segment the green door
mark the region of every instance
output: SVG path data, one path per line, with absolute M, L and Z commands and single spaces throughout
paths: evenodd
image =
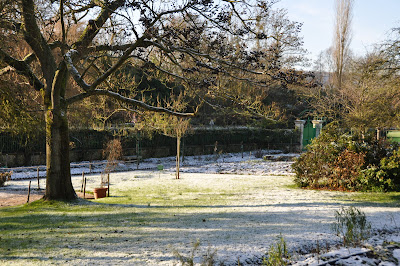
M 306 148 L 307 145 L 310 144 L 312 139 L 316 137 L 316 129 L 314 128 L 311 120 L 307 120 L 304 126 L 303 137 L 303 149 Z

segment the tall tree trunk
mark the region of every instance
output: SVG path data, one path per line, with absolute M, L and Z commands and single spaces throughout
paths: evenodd
M 50 95 L 45 95 L 46 115 L 46 163 L 47 169 L 46 190 L 44 198 L 47 200 L 71 200 L 77 198 L 77 196 L 72 185 L 70 169 L 69 146 L 69 135 L 67 115 L 67 107 L 63 101 L 66 85 L 68 78 L 68 73 L 65 65 L 61 63 L 61 64 L 55 75 Z

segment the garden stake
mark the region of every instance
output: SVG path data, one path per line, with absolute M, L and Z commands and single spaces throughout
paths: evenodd
M 39 175 L 39 167 L 37 167 L 37 182 L 38 186 L 37 190 L 40 190 L 40 186 Z
M 86 185 L 86 178 L 84 178 L 84 182 L 83 191 L 83 198 L 85 199 Z
M 84 170 L 82 173 L 82 178 L 81 191 L 79 192 L 83 192 L 84 181 L 85 177 Z
M 28 191 L 27 202 L 28 203 L 29 203 L 30 197 L 31 183 L 31 181 L 29 181 Z
M 107 179 L 108 188 L 107 191 L 107 197 L 111 196 L 110 195 L 110 181 L 109 183 L 110 179 L 110 175 L 108 172 Z

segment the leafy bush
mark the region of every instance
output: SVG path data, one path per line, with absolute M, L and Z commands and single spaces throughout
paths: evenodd
M 334 181 L 334 186 L 331 185 L 330 187 L 341 188 L 345 188 L 351 190 L 358 187 L 358 177 L 365 162 L 364 155 L 363 153 L 359 153 L 346 149 L 338 155 L 334 163 L 333 176 L 332 180 Z M 341 178 L 334 178 L 339 177 Z
M 376 141 L 368 139 L 361 140 L 348 134 L 341 133 L 337 125 L 331 124 L 324 128 L 323 133 L 310 144 L 306 153 L 303 153 L 292 166 L 296 174 L 295 181 L 298 186 L 312 188 L 323 188 L 339 190 L 364 190 L 385 191 L 396 190 L 400 188 L 400 150 L 398 150 L 398 145 L 384 141 Z
M 332 226 L 333 231 L 339 236 L 343 238 L 343 242 L 346 246 L 359 244 L 363 241 L 367 239 L 371 234 L 371 224 L 367 221 L 365 213 L 354 207 L 344 208 L 342 207 L 340 211 L 335 211 L 335 215 L 336 221 Z
M 379 166 L 373 166 L 363 170 L 358 180 L 364 185 L 361 187 L 366 187 L 376 191 L 400 191 L 400 149 L 393 152 L 392 156 L 382 158 L 380 162 Z

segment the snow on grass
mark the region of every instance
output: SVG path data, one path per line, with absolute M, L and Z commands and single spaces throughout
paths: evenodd
M 285 175 L 292 174 L 291 165 L 291 158 L 297 157 L 299 154 L 284 154 L 277 151 L 261 151 L 262 154 L 270 154 L 271 158 L 288 158 L 287 161 L 270 161 L 255 157 L 256 153 L 252 152 L 220 154 L 209 155 L 189 156 L 184 157 L 181 163 L 181 172 L 204 173 L 222 173 L 243 174 L 266 175 Z M 142 160 L 139 165 L 139 170 L 151 170 L 156 171 L 158 165 L 162 165 L 165 172 L 175 172 L 175 157 L 165 157 L 163 158 L 151 158 Z M 71 174 L 78 175 L 83 173 L 99 173 L 103 171 L 107 161 L 95 161 L 91 162 L 85 161 L 77 163 L 71 163 Z M 35 178 L 37 177 L 37 168 L 39 168 L 39 176 L 42 177 L 46 176 L 45 165 L 30 167 L 21 167 L 9 169 L 13 171 L 12 180 Z M 115 171 L 132 171 L 137 170 L 137 166 L 136 162 L 128 163 L 121 161 Z
M 399 207 L 354 202 L 345 197 L 347 193 L 339 192 L 294 189 L 289 161 L 265 161 L 247 153 L 242 160 L 241 154 L 218 156 L 213 155 L 186 157 L 180 180 L 176 180 L 174 170 L 175 162 L 173 157 L 146 160 L 140 164 L 140 169 L 135 171 L 136 164 L 122 164 L 118 167 L 126 172 L 111 173 L 111 197 L 97 200 L 87 204 L 46 206 L 26 206 L 16 213 L 19 208 L 0 209 L 0 225 L 6 225 L 1 237 L 10 245 L 14 240 L 20 244 L 9 250 L 1 250 L 0 263 L 19 264 L 67 263 L 71 265 L 87 265 L 96 263 L 102 265 L 173 265 L 178 262 L 173 251 L 189 256 L 193 243 L 198 240 L 202 243 L 195 257 L 195 262 L 200 262 L 201 257 L 208 249 L 217 251 L 215 259 L 228 265 L 237 265 L 238 261 L 242 264 L 253 265 L 258 263 L 281 233 L 292 253 L 297 254 L 298 265 L 317 265 L 323 255 L 301 256 L 317 246 L 332 247 L 341 240 L 332 233 L 331 225 L 334 221 L 334 211 L 344 206 L 356 206 L 365 212 L 374 229 L 397 230 L 396 221 L 400 221 Z M 86 175 L 88 192 L 99 185 L 101 176 L 97 174 Z M 26 188 L 28 180 L 13 180 L 7 185 L 8 189 Z M 399 234 L 389 234 L 385 239 L 379 236 L 369 242 L 381 245 L 387 238 L 399 242 Z M 347 254 L 349 249 L 338 249 L 335 254 L 325 254 L 326 259 Z M 75 189 L 80 190 L 82 177 L 78 175 L 72 177 Z M 345 263 L 362 262 L 353 257 Z M 29 247 L 29 241 L 42 248 Z M 164 167 L 163 172 L 156 169 L 161 163 Z M 41 187 L 45 185 L 42 178 Z M 397 250 L 394 256 L 400 255 Z

